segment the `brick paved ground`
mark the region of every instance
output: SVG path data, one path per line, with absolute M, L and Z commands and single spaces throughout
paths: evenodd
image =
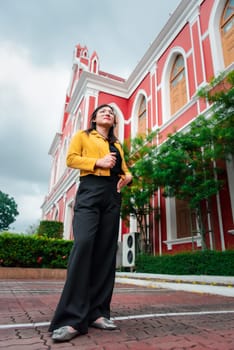
M 63 283 L 59 281 L 6 281 L 0 280 L 0 350 L 67 350 L 71 349 L 84 350 L 166 350 L 187 349 L 198 350 L 202 349 L 223 350 L 234 350 L 234 298 L 214 295 L 135 286 L 116 284 L 112 304 L 112 315 L 120 329 L 113 331 L 102 331 L 90 327 L 88 335 L 78 337 L 67 343 L 53 343 L 47 330 L 49 322 L 52 316 L 60 295 Z

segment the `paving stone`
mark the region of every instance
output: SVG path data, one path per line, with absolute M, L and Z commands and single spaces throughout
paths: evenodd
M 63 284 L 61 281 L 8 281 L 0 280 L 0 350 L 125 350 L 174 350 L 178 349 L 205 350 L 234 350 L 234 313 L 208 314 L 192 314 L 180 315 L 181 311 L 185 313 L 211 311 L 234 310 L 234 298 L 228 297 L 162 289 L 116 284 L 112 302 L 112 317 L 117 317 L 116 322 L 121 329 L 114 331 L 100 331 L 91 327 L 87 335 L 74 338 L 71 342 L 61 343 L 53 343 L 51 335 L 48 331 L 48 325 L 36 325 L 39 323 L 50 322 L 61 293 Z M 15 324 L 14 328 L 1 328 L 4 324 L 10 326 Z M 139 319 L 138 315 L 145 316 Z M 128 318 L 132 315 L 136 318 Z M 28 325 L 23 327 L 21 323 Z
M 18 338 L 18 339 L 5 340 L 0 342 L 0 349 L 5 350 L 5 349 L 12 350 L 29 350 L 27 349 L 34 350 L 45 350 L 49 348 L 47 346 L 43 344 L 43 340 L 42 342 L 39 337 L 35 338 L 26 339 L 22 339 Z

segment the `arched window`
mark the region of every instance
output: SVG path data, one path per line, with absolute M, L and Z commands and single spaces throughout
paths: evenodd
M 185 68 L 183 56 L 180 54 L 176 56 L 174 63 L 172 67 L 170 78 L 170 97 L 171 113 L 172 115 L 184 105 L 187 101 L 186 81 L 185 76 Z
M 121 110 L 117 105 L 110 103 L 110 106 L 114 109 L 116 116 L 116 125 L 114 129 L 114 133 L 121 143 L 125 142 L 124 141 L 124 129 L 125 127 L 124 122 L 124 118 L 123 114 Z
M 146 100 L 145 96 L 142 95 L 140 101 L 138 111 L 138 134 L 146 134 Z
M 165 202 L 166 206 L 166 211 L 167 233 L 167 241 L 164 242 L 168 245 L 168 250 L 172 249 L 173 244 L 178 244 L 179 242 L 188 243 L 196 243 L 197 247 L 201 246 L 200 234 L 199 232 L 196 214 L 189 206 L 189 203 L 185 200 L 181 200 L 174 197 L 171 198 L 167 197 Z
M 234 0 L 228 0 L 224 8 L 221 18 L 220 25 L 220 29 L 222 42 L 224 61 L 226 67 L 234 61 Z
M 114 134 L 115 134 L 117 138 L 119 138 L 119 134 L 120 130 L 119 127 L 118 116 L 116 116 L 116 124 L 114 130 Z
M 93 73 L 97 73 L 97 62 L 95 59 L 92 64 L 92 69 Z
M 189 206 L 189 205 L 188 201 L 182 200 L 180 200 L 176 198 L 175 200 L 176 208 L 176 224 L 177 238 L 189 237 L 193 235 L 192 231 L 194 232 L 196 229 L 196 221 L 194 220 L 194 216 Z
M 59 219 L 59 211 L 57 207 L 54 212 L 53 219 L 54 221 L 58 221 Z
M 57 177 L 57 182 L 60 178 L 64 173 L 67 168 L 66 165 L 66 157 L 68 146 L 68 139 L 65 139 L 61 148 L 60 149 L 59 157 L 58 159 L 58 163 L 57 168 L 58 166 Z

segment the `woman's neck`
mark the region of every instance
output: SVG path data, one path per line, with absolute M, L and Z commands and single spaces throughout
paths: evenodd
M 104 128 L 100 127 L 97 127 L 96 130 L 98 133 L 106 139 L 108 139 L 109 133 L 109 129 Z

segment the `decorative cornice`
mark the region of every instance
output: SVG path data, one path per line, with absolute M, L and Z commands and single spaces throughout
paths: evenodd
M 88 89 L 98 90 L 104 92 L 111 94 L 112 93 L 121 97 L 127 98 L 127 91 L 125 85 L 127 83 L 118 81 L 92 73 L 88 72 L 82 72 L 81 76 L 76 86 L 75 90 L 67 107 L 66 111 L 70 113 L 74 113 L 80 100 L 85 96 Z
M 128 79 L 125 81 L 118 81 L 113 79 L 89 72 L 83 71 L 67 108 L 67 112 L 74 113 L 74 112 L 82 98 L 87 94 L 87 88 L 105 92 L 128 99 L 148 72 L 152 74 L 153 73 L 152 69 L 156 66 L 158 60 L 181 30 L 185 25 L 185 24 L 190 22 L 194 15 L 198 13 L 199 6 L 202 1 L 200 0 L 188 2 L 188 0 L 182 0 L 161 31 L 132 72 Z
M 71 186 L 79 180 L 79 176 L 80 174 L 78 170 L 77 169 L 73 169 L 70 173 L 59 186 L 55 192 L 54 190 L 54 192 L 48 200 L 48 196 L 51 194 L 49 194 L 46 199 L 42 205 L 41 208 L 45 214 L 50 211 L 54 204 L 54 203 L 58 203 L 58 202 L 68 190 Z M 52 188 L 51 193 L 53 190 Z
M 62 133 L 58 133 L 58 131 L 55 135 L 49 150 L 48 154 L 53 156 L 60 142 L 62 135 Z
M 189 22 L 189 18 L 191 18 L 191 13 L 193 13 L 195 8 L 200 4 L 201 0 L 194 1 L 182 0 L 163 28 L 144 55 L 135 68 L 131 74 L 126 82 L 127 86 L 128 93 L 131 94 L 142 79 L 150 69 L 155 62 L 156 64 L 158 60 L 169 46 L 185 25 L 185 24 Z

